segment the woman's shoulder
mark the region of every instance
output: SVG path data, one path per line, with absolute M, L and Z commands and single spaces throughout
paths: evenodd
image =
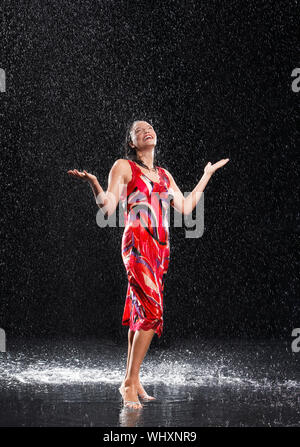
M 128 162 L 130 162 L 130 160 L 126 159 L 119 158 L 121 159 L 117 159 L 114 163 L 115 165 L 122 166 L 128 165 Z
M 118 159 L 114 162 L 113 167 L 113 168 L 117 170 L 124 171 L 124 170 L 129 172 L 130 168 L 130 163 L 131 161 L 127 159 Z
M 127 159 L 118 159 L 114 162 L 113 167 L 118 173 L 122 173 L 123 176 L 125 180 L 125 183 L 129 183 L 132 178 L 132 171 L 131 167 L 133 163 L 134 164 L 131 160 Z

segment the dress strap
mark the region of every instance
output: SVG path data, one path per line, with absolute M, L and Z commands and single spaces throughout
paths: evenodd
M 133 160 L 127 159 L 131 166 L 132 170 L 136 171 L 135 170 L 137 169 L 137 165 L 132 161 Z
M 128 159 L 127 160 L 129 163 L 131 167 L 132 175 L 131 181 L 128 184 L 128 185 L 132 183 L 132 181 L 133 183 L 136 177 L 139 172 L 138 168 L 134 162 L 132 160 Z

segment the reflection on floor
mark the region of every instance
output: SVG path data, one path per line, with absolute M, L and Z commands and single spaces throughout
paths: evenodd
M 300 426 L 300 354 L 292 353 L 290 344 L 282 341 L 241 341 L 203 340 L 195 342 L 187 341 L 168 349 L 150 347 L 141 369 L 141 380 L 147 392 L 156 397 L 156 401 L 142 401 L 144 408 L 137 410 L 124 408 L 118 389 L 123 379 L 126 365 L 127 346 L 114 343 L 108 340 L 69 340 L 57 341 L 29 339 L 21 341 L 15 340 L 7 345 L 7 353 L 0 353 L 0 426 L 81 426 L 116 427 L 120 426 L 183 427 L 222 426 Z

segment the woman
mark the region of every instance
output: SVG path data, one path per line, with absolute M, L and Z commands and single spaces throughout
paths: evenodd
M 143 407 L 137 397 L 150 400 L 156 399 L 146 393 L 139 379 L 140 368 L 155 332 L 160 337 L 162 333 L 163 323 L 163 293 L 165 276 L 168 270 L 170 249 L 168 225 L 166 214 L 169 198 L 172 206 L 178 211 L 186 215 L 190 214 L 195 207 L 204 189 L 214 172 L 227 163 L 229 159 L 223 159 L 213 165 L 209 162 L 205 167 L 203 176 L 191 193 L 185 198 L 176 184 L 171 174 L 165 169 L 155 164 L 155 148 L 157 141 L 157 137 L 152 125 L 145 121 L 134 121 L 127 130 L 126 139 L 126 159 L 118 159 L 111 168 L 108 180 L 108 188 L 105 193 L 95 176 L 85 171 L 79 173 L 76 169 L 68 171 L 69 174 L 88 182 L 92 188 L 97 204 L 106 217 L 113 214 L 121 198 L 125 205 L 125 227 L 122 239 L 122 256 L 128 278 L 128 285 L 122 321 L 122 325 L 129 325 L 128 338 L 128 350 L 126 374 L 123 383 L 119 389 L 124 401 L 124 405 L 133 408 L 139 408 Z

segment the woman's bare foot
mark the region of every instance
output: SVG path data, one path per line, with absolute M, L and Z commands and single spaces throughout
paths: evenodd
M 142 399 L 155 400 L 156 398 L 147 394 L 147 393 L 140 382 L 138 382 L 137 386 L 136 384 L 136 389 L 138 394 Z M 124 388 L 125 378 L 120 388 L 119 389 L 122 395 L 124 394 Z
M 129 385 L 125 386 L 124 382 L 123 382 L 119 389 L 124 401 L 124 406 L 136 409 L 142 408 L 142 404 L 139 401 L 136 386 L 131 384 L 132 385 Z
M 140 382 L 139 382 L 137 386 L 137 391 L 141 398 L 151 400 L 155 400 L 156 398 L 147 394 L 147 393 Z

